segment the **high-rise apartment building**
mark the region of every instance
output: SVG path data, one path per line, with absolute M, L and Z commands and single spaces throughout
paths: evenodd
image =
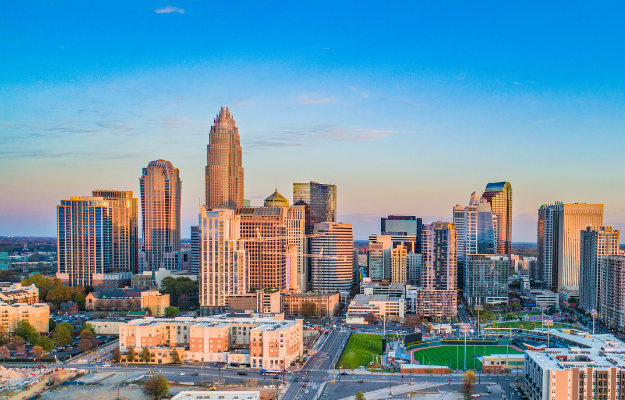
M 598 319 L 604 323 L 608 329 L 621 331 L 625 331 L 625 256 L 615 255 L 603 256 L 600 265 L 600 274 L 598 305 Z
M 311 286 L 308 291 L 323 292 L 332 292 L 336 291 L 347 292 L 351 290 L 353 275 L 353 236 L 351 224 L 331 222 L 321 222 L 314 225 L 314 233 L 320 236 L 311 237 L 311 249 L 313 254 L 321 254 L 322 258 L 313 258 L 311 276 Z
M 232 116 L 227 107 L 222 107 L 213 124 L 210 131 L 209 143 L 207 147 L 206 190 L 206 204 L 209 209 L 226 208 L 237 211 L 244 206 L 244 169 L 242 165 L 242 151 L 238 129 Z
M 407 253 L 407 267 L 408 283 L 413 286 L 421 286 L 422 260 L 422 253 Z
M 112 289 L 129 283 L 132 272 L 127 269 L 120 269 L 130 267 L 125 258 L 121 259 L 122 265 L 118 268 L 114 262 L 113 251 L 114 246 L 113 233 L 113 209 L 108 201 L 101 197 L 71 197 L 71 200 L 62 200 L 57 209 L 57 244 L 58 264 L 57 277 L 67 286 L 91 286 L 98 290 Z
M 112 236 L 113 242 L 112 253 L 113 271 L 134 273 L 138 271 L 139 262 L 138 259 L 139 243 L 138 210 L 138 199 L 133 197 L 133 191 L 94 190 L 92 193 L 93 197 L 100 197 L 109 203 L 112 213 Z
M 193 274 L 199 274 L 200 268 L 201 250 L 200 225 L 196 226 L 191 226 L 191 240 L 190 263 L 190 272 Z
M 171 162 L 164 160 L 151 161 L 144 169 L 140 180 L 142 215 L 143 237 L 143 250 L 140 271 L 147 270 L 156 270 L 161 267 L 168 267 L 170 263 L 165 263 L 165 253 L 180 252 L 180 226 L 181 182 L 178 169 L 174 168 Z
M 428 225 L 424 225 L 422 233 L 422 271 L 421 285 L 424 289 L 417 292 L 417 314 L 439 318 L 448 318 L 457 315 L 457 283 L 456 276 L 457 272 L 456 247 L 456 229 L 453 223 L 438 221 Z
M 596 227 L 603 226 L 603 204 L 582 204 L 578 203 L 570 204 L 557 203 L 553 205 L 542 205 L 538 212 L 538 228 L 537 232 L 538 256 L 538 263 L 537 272 L 542 273 L 545 287 L 558 290 L 566 286 L 579 286 L 581 244 L 580 239 L 582 230 L 586 230 L 587 226 Z
M 314 230 L 314 224 L 322 222 L 336 222 L 337 200 L 337 190 L 336 185 L 323 184 L 316 182 L 311 182 L 307 183 L 293 183 L 293 201 L 294 205 L 302 205 L 306 206 L 306 233 L 309 234 Z
M 391 250 L 391 273 L 392 277 L 391 279 L 392 283 L 407 283 L 407 258 L 408 254 L 406 246 L 400 245 Z
M 200 304 L 203 309 L 218 310 L 226 306 L 226 298 L 231 295 L 245 294 L 249 289 L 248 260 L 245 244 L 241 237 L 241 217 L 235 214 L 235 210 L 225 209 L 216 209 L 212 210 L 203 205 L 200 209 L 200 239 L 201 243 L 200 272 Z
M 471 254 L 466 256 L 465 262 L 466 264 L 464 276 L 464 295 L 469 305 L 478 305 L 507 304 L 508 300 L 508 278 L 510 269 L 508 256 L 502 255 L 475 254 Z
M 496 217 L 497 220 L 496 239 L 497 237 L 495 254 L 505 254 L 510 256 L 511 252 L 512 224 L 512 188 L 510 182 L 499 182 L 495 183 L 488 183 L 482 197 L 486 199 L 491 206 L 492 212 Z
M 421 253 L 421 243 L 422 219 L 415 216 L 399 216 L 391 215 L 385 218 L 381 218 L 381 235 L 406 236 L 416 236 L 416 243 L 413 252 L 416 253 Z
M 579 289 L 580 299 L 580 307 L 589 313 L 598 307 L 598 300 L 600 297 L 601 283 L 601 264 L 607 255 L 619 255 L 620 234 L 619 230 L 613 230 L 612 226 L 598 227 L 589 227 L 581 231 L 580 242 L 580 282 Z
M 391 262 L 392 250 L 399 246 L 404 246 L 408 253 L 415 253 L 417 240 L 415 236 L 409 235 L 392 235 L 387 234 L 383 235 L 369 235 L 369 277 L 375 282 L 387 279 L 391 279 Z

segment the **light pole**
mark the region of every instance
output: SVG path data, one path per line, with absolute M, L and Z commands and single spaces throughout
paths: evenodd
M 463 323 L 464 324 L 460 324 L 461 333 L 462 331 L 464 334 L 464 371 L 466 371 L 466 339 L 469 328 L 470 330 L 470 326 L 469 324 Z
M 592 341 L 594 341 L 595 333 L 595 318 L 597 314 L 597 310 L 593 308 L 591 314 L 592 312 L 593 322 L 593 328 Z
M 388 376 L 389 380 L 389 391 L 390 395 L 394 394 L 392 392 L 392 383 L 391 376 Z
M 483 308 L 483 306 L 479 304 L 475 306 L 474 309 L 477 310 L 478 317 L 477 320 L 477 327 L 478 337 L 481 332 L 480 325 L 480 320 L 479 313 Z
M 547 328 L 548 337 L 548 341 L 547 348 L 549 348 L 549 342 L 550 336 L 549 327 L 553 326 L 553 320 L 546 320 L 545 319 L 544 324 Z

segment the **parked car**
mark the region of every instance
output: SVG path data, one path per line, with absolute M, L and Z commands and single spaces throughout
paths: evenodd
M 238 370 L 237 375 L 248 375 L 247 372 L 243 371 L 239 371 Z

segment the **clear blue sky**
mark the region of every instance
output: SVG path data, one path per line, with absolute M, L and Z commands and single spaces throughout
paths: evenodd
M 246 196 L 256 206 L 276 188 L 291 199 L 293 182 L 314 180 L 338 185 L 339 220 L 352 223 L 358 240 L 379 231 L 379 217 L 389 214 L 421 215 L 426 221 L 451 219 L 454 204 L 467 204 L 472 191 L 482 191 L 488 181 L 511 181 L 514 192 L 513 241 L 536 241 L 536 211 L 541 204 L 555 201 L 605 203 L 605 222 L 625 229 L 624 141 L 625 37 L 623 4 L 576 2 L 397 2 L 149 1 L 26 1 L 3 3 L 0 30 L 0 235 L 56 235 L 55 206 L 63 199 L 101 189 L 134 190 L 138 198 L 140 169 L 158 157 L 169 160 L 179 169 L 183 184 L 183 237 L 189 237 L 189 226 L 197 221 L 197 205 L 204 196 L 204 170 L 209 127 L 220 106 L 229 106 L 239 126 L 244 154 Z

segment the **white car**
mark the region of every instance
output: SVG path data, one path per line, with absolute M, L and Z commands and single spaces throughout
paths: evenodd
M 105 364 L 103 365 L 101 366 L 103 367 L 111 367 L 111 364 Z
M 180 376 L 184 376 L 186 374 L 184 372 L 180 372 L 179 374 Z
M 309 390 L 305 390 L 305 393 L 308 394 L 309 392 Z

